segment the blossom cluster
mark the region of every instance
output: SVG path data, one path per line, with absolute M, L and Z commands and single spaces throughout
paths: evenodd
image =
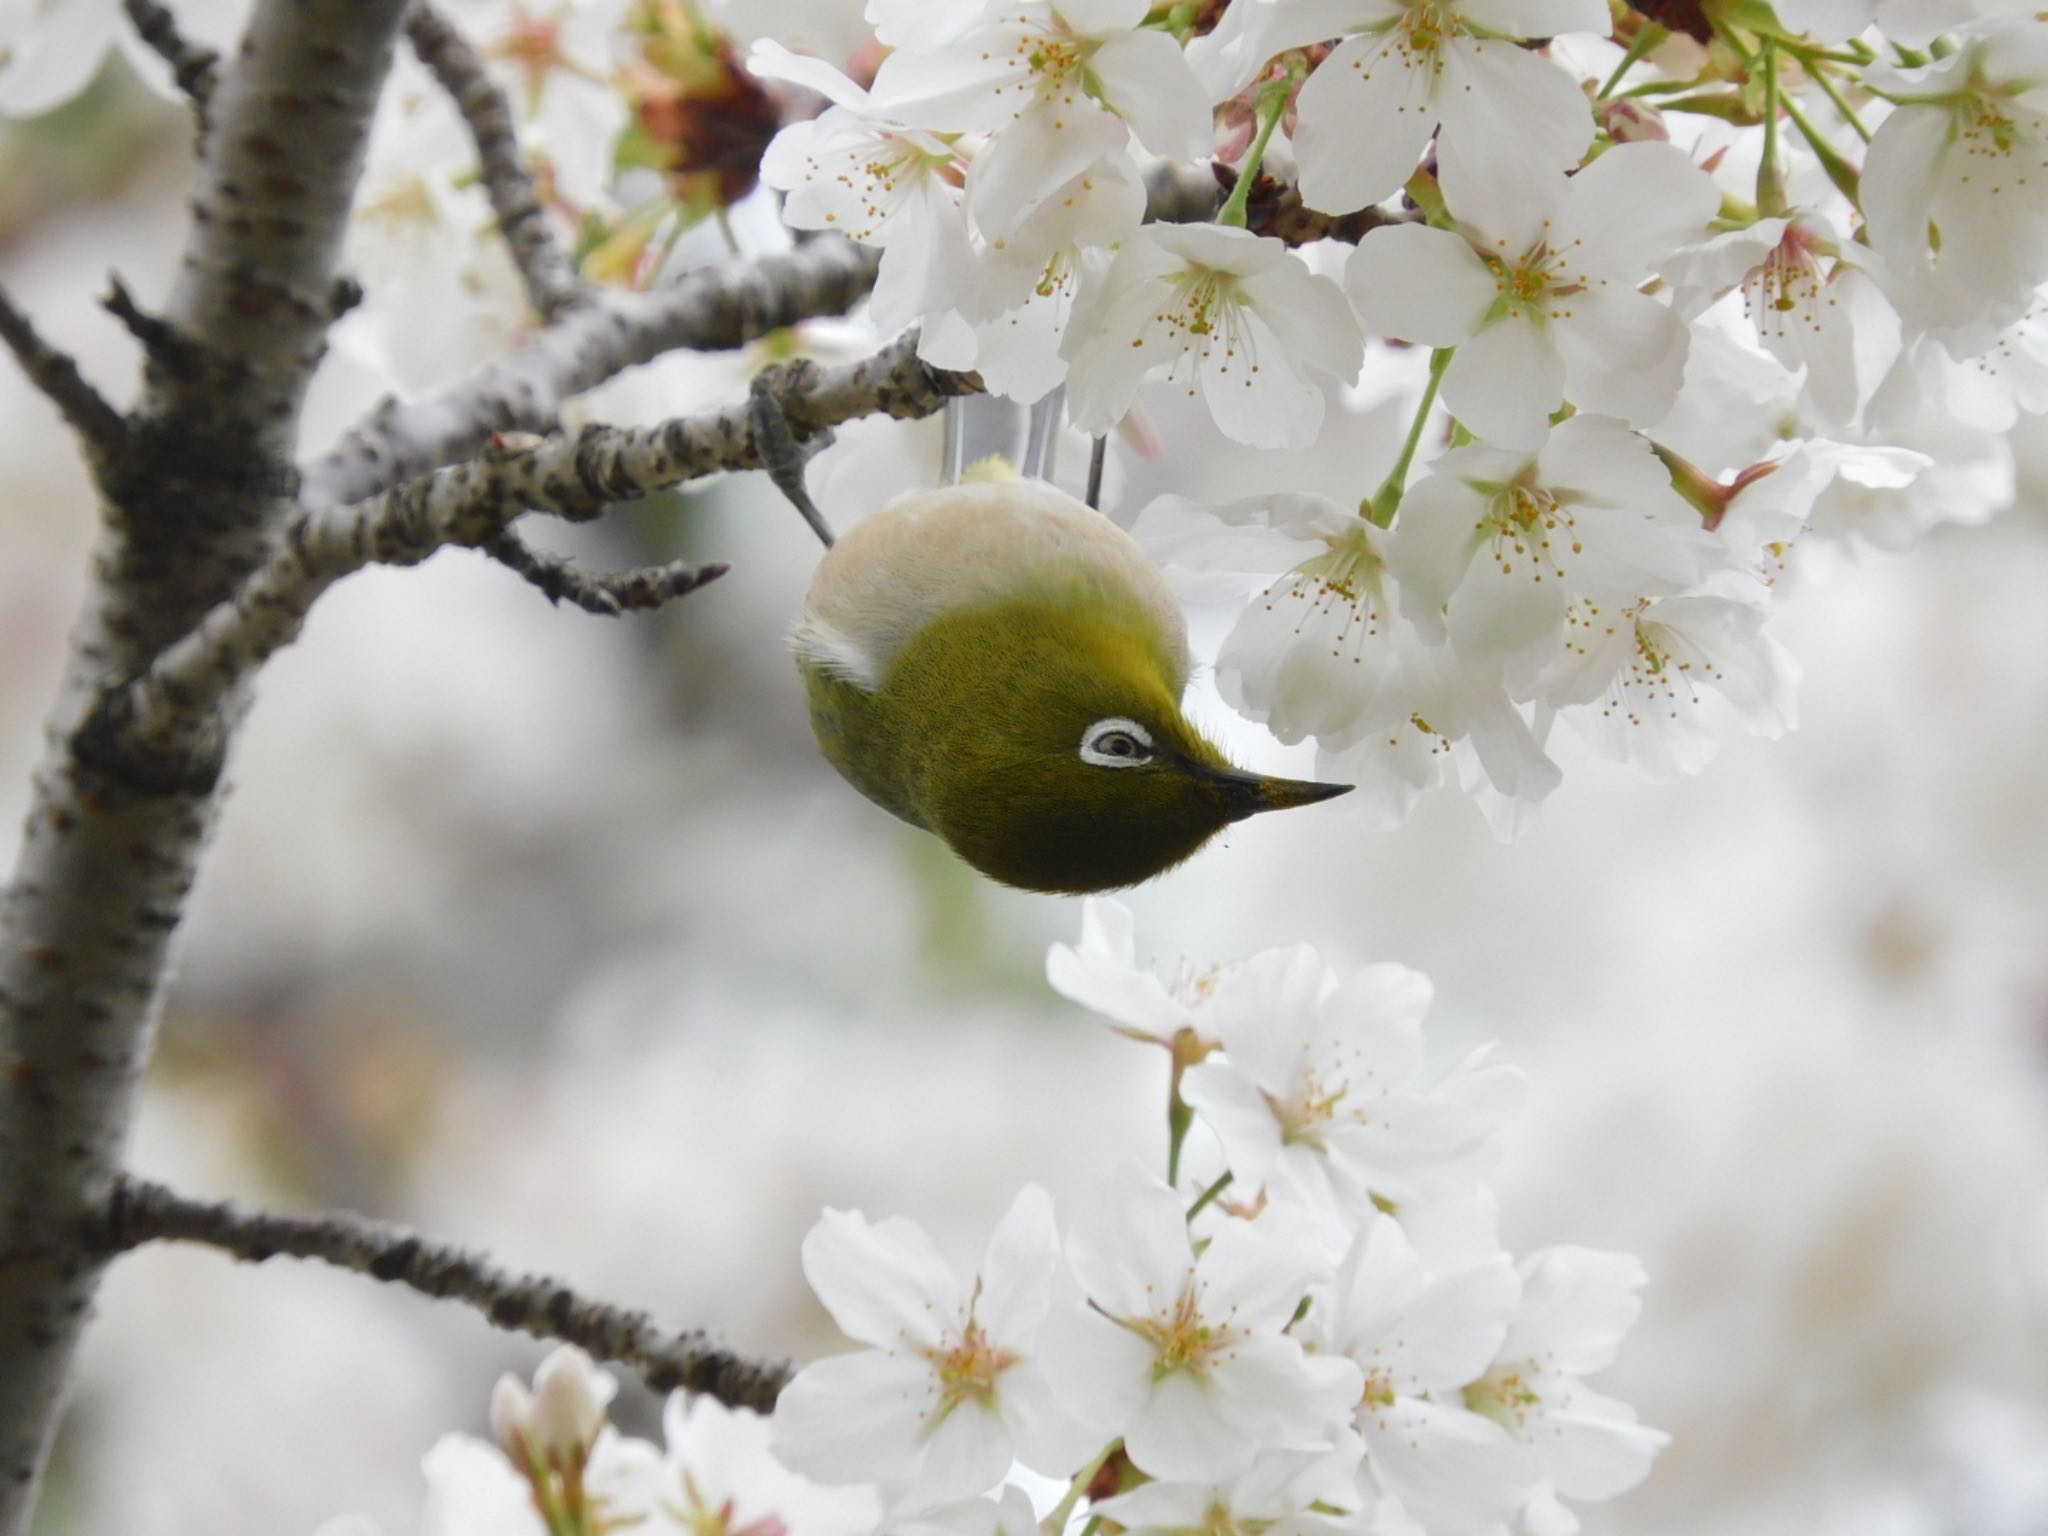
M 1125 1163 L 1082 1200 L 1063 1233 L 1045 1191 L 1028 1186 L 995 1228 L 978 1270 L 956 1270 L 915 1223 L 830 1211 L 804 1244 L 806 1277 L 858 1350 L 811 1364 L 787 1388 L 776 1411 L 776 1454 L 824 1483 L 875 1483 L 885 1529 L 973 1533 L 1063 1530 L 1097 1518 L 1143 1532 L 1472 1533 L 1576 1529 L 1567 1501 L 1603 1501 L 1638 1482 L 1665 1438 L 1582 1380 L 1610 1364 L 1637 1314 L 1642 1267 L 1628 1256 L 1560 1246 L 1515 1262 L 1499 1248 L 1487 1178 L 1522 1092 L 1521 1075 L 1483 1051 L 1442 1071 L 1427 1068 L 1420 1027 L 1432 990 L 1419 973 L 1388 963 L 1340 976 L 1309 946 L 1276 949 L 1169 984 L 1134 963 L 1131 916 L 1113 901 L 1089 902 L 1080 945 L 1053 948 L 1049 979 L 1132 1037 L 1164 1047 L 1173 1068 L 1167 1177 Z M 1217 1164 L 1206 1178 L 1183 1176 L 1200 1143 Z
M 873 1529 L 878 1508 L 869 1490 L 823 1488 L 782 1467 L 770 1450 L 770 1423 L 757 1414 L 678 1393 L 666 1405 L 661 1446 L 624 1433 L 607 1420 L 617 1382 L 579 1349 L 562 1345 L 542 1360 L 530 1389 L 510 1374 L 500 1379 L 490 1403 L 491 1439 L 452 1433 L 432 1447 L 422 1463 L 428 1491 L 419 1529 L 434 1536 L 605 1536 L 624 1529 L 661 1536 L 859 1536 Z M 381 1527 L 366 1515 L 351 1514 L 326 1522 L 318 1536 L 376 1536 Z
M 1572 1505 L 1611 1499 L 1641 1480 L 1667 1438 L 1584 1381 L 1610 1365 L 1637 1317 L 1645 1272 L 1632 1256 L 1561 1245 L 1515 1260 L 1500 1248 L 1488 1179 L 1524 1093 L 1522 1075 L 1483 1050 L 1445 1067 L 1429 1063 L 1421 1031 L 1431 984 L 1397 963 L 1337 973 L 1309 946 L 1273 949 L 1168 982 L 1136 962 L 1131 914 L 1113 901 L 1088 901 L 1079 944 L 1052 947 L 1048 980 L 1169 1063 L 1167 1174 L 1116 1166 L 1062 1225 L 1046 1190 L 1027 1185 L 996 1224 L 977 1267 L 958 1268 L 914 1221 L 828 1210 L 802 1244 L 803 1271 L 854 1350 L 814 1361 L 784 1388 L 771 1421 L 679 1395 L 668 1404 L 665 1448 L 622 1434 L 605 1420 L 612 1382 L 574 1349 L 549 1356 L 531 1388 L 506 1377 L 491 1401 L 492 1442 L 452 1435 L 428 1454 L 425 1530 L 447 1536 L 594 1536 L 623 1529 L 715 1536 L 1065 1536 L 1103 1520 L 1140 1533 L 1293 1532 L 1300 1536 L 1556 1536 L 1578 1528 Z
M 1772 589 L 1806 546 L 1899 541 L 1934 521 L 1985 516 L 2010 486 L 2002 434 L 2020 411 L 2048 410 L 2048 196 L 2048 21 L 1964 0 L 1931 21 L 1850 7 L 1705 7 L 1686 12 L 1706 45 L 1589 0 L 1235 0 L 1204 34 L 1175 8 L 1102 3 L 875 4 L 868 9 L 890 51 L 865 91 L 816 60 L 757 43 L 754 70 L 811 84 L 835 103 L 822 118 L 783 130 L 765 170 L 797 227 L 838 229 L 883 251 L 882 325 L 922 323 L 924 352 L 1022 400 L 1064 384 L 1075 424 L 1106 432 L 1163 376 L 1200 396 L 1221 433 L 1252 448 L 1310 449 L 1325 437 L 1326 384 L 1357 385 L 1353 399 L 1407 389 L 1414 430 L 1387 478 L 1344 503 L 1287 486 L 1221 507 L 1163 497 L 1138 517 L 1139 537 L 1169 567 L 1238 574 L 1253 594 L 1215 661 L 1224 700 L 1287 742 L 1315 741 L 1319 776 L 1358 782 L 1345 807 L 1389 825 L 1427 788 L 1455 774 L 1508 836 L 1561 781 L 1549 740 L 1558 723 L 1656 777 L 1698 771 L 1731 725 L 1772 736 L 1792 725 L 1795 666 L 1767 629 Z M 1207 156 L 1236 163 L 1240 190 L 1290 152 L 1300 201 L 1325 215 L 1375 214 L 1363 238 L 1296 249 L 1248 230 L 1241 198 L 1204 226 L 1144 224 L 1137 156 L 1185 157 L 1190 123 L 1208 118 Z
M 733 0 L 449 0 L 447 8 L 509 91 L 547 200 L 591 279 L 647 286 L 709 256 L 786 241 L 790 231 L 834 231 L 879 251 L 879 279 L 861 318 L 873 339 L 916 325 L 923 354 L 1023 403 L 1060 391 L 1075 426 L 1145 444 L 1162 385 L 1196 398 L 1225 440 L 1270 454 L 1265 495 L 1219 506 L 1159 498 L 1135 522 L 1156 557 L 1213 591 L 1222 571 L 1246 602 L 1214 662 L 1225 701 L 1287 742 L 1315 742 L 1320 776 L 1358 783 L 1339 808 L 1391 825 L 1431 786 L 1455 781 L 1511 836 L 1559 784 L 1562 733 L 1658 778 L 1699 771 L 1733 729 L 1774 736 L 1793 724 L 1797 667 L 1770 632 L 1778 594 L 1846 549 L 1904 546 L 1936 522 L 1981 520 L 2013 496 L 2012 427 L 2048 401 L 2048 18 L 2011 0 L 1671 0 L 1647 13 L 1599 0 L 794 0 L 774 7 Z M 370 298 L 337 332 L 338 347 L 405 392 L 429 387 L 505 348 L 530 320 L 454 110 L 418 65 L 402 58 L 374 139 L 349 251 Z M 119 27 L 115 0 L 0 5 L 0 111 L 41 111 L 82 82 Z M 1336 498 L 1320 495 L 1364 411 L 1393 407 L 1412 421 L 1400 455 Z M 1155 172 L 1214 169 L 1233 192 L 1209 222 L 1152 220 Z

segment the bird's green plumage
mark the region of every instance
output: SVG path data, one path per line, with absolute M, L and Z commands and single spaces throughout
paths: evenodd
M 904 820 L 935 832 L 970 864 L 999 881 L 1033 890 L 1075 893 L 1132 885 L 1181 862 L 1227 824 L 1254 812 L 1324 798 L 1336 789 L 1240 774 L 1180 712 L 1187 648 L 1178 610 L 1134 545 L 1107 520 L 1038 482 L 918 494 L 848 536 L 822 566 L 797 641 L 815 735 L 825 757 L 862 793 Z M 1151 740 L 1147 760 L 1106 766 L 1081 755 L 1089 728 L 1117 719 L 1136 723 Z
M 944 614 L 923 626 L 898 655 L 873 694 L 813 667 L 806 668 L 814 726 L 824 755 L 862 792 L 906 821 L 935 831 L 969 862 L 1005 883 L 1041 890 L 1079 891 L 1133 884 L 1185 858 L 1233 817 L 1216 785 L 1184 772 L 1180 759 L 1227 770 L 1227 760 L 1183 718 L 1170 679 L 1171 655 L 1148 615 L 1101 592 L 1083 577 L 1054 575 L 1022 587 L 1014 597 Z M 1144 724 L 1161 750 L 1153 763 L 1111 770 L 1085 763 L 1077 750 L 1089 725 L 1116 716 Z

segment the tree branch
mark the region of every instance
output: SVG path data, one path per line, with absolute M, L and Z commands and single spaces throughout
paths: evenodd
M 415 565 L 448 546 L 488 548 L 518 516 L 537 510 L 577 522 L 595 518 L 613 505 L 719 472 L 763 467 L 760 403 L 752 397 L 743 402 L 647 428 L 626 429 L 595 425 L 537 441 L 526 434 L 502 435 L 489 453 L 344 507 L 310 507 L 291 524 L 279 548 L 246 582 L 121 690 L 105 697 L 90 728 L 100 753 L 182 763 L 190 776 L 217 772 L 225 741 L 217 712 L 240 680 L 296 637 L 313 602 L 339 579 L 370 564 Z M 978 376 L 934 369 L 918 358 L 912 332 L 869 359 L 830 370 L 804 365 L 783 371 L 779 414 L 799 444 L 855 417 L 880 414 L 906 419 L 934 414 L 947 399 L 980 390 Z
M 734 1355 L 699 1330 L 672 1332 L 657 1327 L 649 1315 L 586 1298 L 548 1276 L 509 1274 L 483 1256 L 423 1238 L 403 1228 L 346 1213 L 295 1216 L 188 1198 L 160 1184 L 124 1176 L 84 1225 L 86 1240 L 105 1258 L 157 1241 L 182 1241 L 216 1247 L 243 1261 L 261 1263 L 279 1255 L 316 1261 L 471 1307 L 499 1328 L 575 1344 L 593 1356 L 632 1368 L 657 1393 L 678 1389 L 710 1395 L 729 1406 L 769 1413 L 791 1373 L 786 1362 L 757 1362 Z
M 726 262 L 690 273 L 671 287 L 639 293 L 597 295 L 589 306 L 570 310 L 508 358 L 472 380 L 401 407 L 389 400 L 304 473 L 304 496 L 315 505 L 356 501 L 479 452 L 493 432 L 550 430 L 564 402 L 627 369 L 677 349 L 726 350 L 814 316 L 845 313 L 873 286 L 876 255 L 836 235 L 815 240 L 786 255 Z
M 1247 228 L 1254 234 L 1278 238 L 1293 246 L 1325 239 L 1337 239 L 1353 243 L 1374 228 L 1420 221 L 1420 210 L 1404 209 L 1394 213 L 1373 206 L 1344 215 L 1325 214 L 1304 205 L 1294 181 L 1262 173 L 1247 204 Z M 1162 161 L 1146 170 L 1147 219 L 1173 223 L 1203 222 L 1213 218 L 1237 183 L 1236 171 L 1222 164 L 1191 166 Z
M 86 724 L 110 680 L 131 676 L 237 587 L 267 552 L 287 509 L 301 402 L 332 316 L 333 272 L 373 110 L 393 53 L 403 0 L 259 0 L 241 46 L 214 83 L 181 262 L 160 316 L 145 320 L 144 384 L 119 451 L 96 466 L 107 516 L 38 768 L 11 880 L 0 895 L 0 1536 L 24 1532 L 103 1260 L 79 1244 L 78 1223 L 116 1177 L 161 997 L 170 944 L 213 816 L 217 780 L 147 756 L 97 757 Z M 229 696 L 211 721 L 233 721 L 240 700 Z
M 105 401 L 84 377 L 71 357 L 45 342 L 4 291 L 0 289 L 0 340 L 5 342 L 32 383 L 55 404 L 97 462 L 119 451 L 126 434 L 126 424 L 121 414 Z
M 567 601 L 589 613 L 605 617 L 655 609 L 723 576 L 731 568 L 723 563 L 696 564 L 680 561 L 615 573 L 591 573 L 562 558 L 533 548 L 509 528 L 481 542 L 478 547 L 543 593 L 553 604 Z
M 140 38 L 170 66 L 176 84 L 188 97 L 202 135 L 206 129 L 208 108 L 218 75 L 219 57 L 215 51 L 194 44 L 182 34 L 170 9 L 156 0 L 123 0 L 125 12 Z
M 406 36 L 420 62 L 428 68 L 460 109 L 477 149 L 486 193 L 535 311 L 547 320 L 588 298 L 587 292 L 555 235 L 520 150 L 515 120 L 506 96 L 489 77 L 480 58 L 459 31 L 423 0 L 414 0 L 405 19 Z

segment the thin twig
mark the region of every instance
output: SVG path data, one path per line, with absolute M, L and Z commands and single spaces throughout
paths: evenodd
M 549 319 L 568 307 L 587 301 L 588 294 L 551 227 L 519 145 L 517 127 L 509 101 L 489 75 L 476 52 L 457 29 L 423 0 L 414 0 L 405 19 L 405 32 L 414 52 L 458 106 L 477 149 L 485 190 L 536 313 Z
M 188 97 L 201 134 L 206 131 L 208 106 L 218 77 L 219 57 L 215 51 L 195 44 L 183 35 L 171 10 L 156 0 L 123 0 L 125 12 L 143 42 L 159 55 L 171 69 L 175 83 Z
M 47 343 L 4 291 L 0 291 L 0 337 L 13 353 L 28 378 L 55 405 L 96 456 L 106 457 L 118 449 L 126 433 L 126 421 L 87 381 L 71 357 Z
M 501 363 L 439 394 L 380 408 L 304 472 L 304 495 L 315 505 L 354 502 L 479 452 L 494 431 L 546 431 L 556 426 L 562 402 L 631 367 L 676 349 L 727 350 L 814 316 L 844 313 L 873 286 L 876 253 L 835 236 L 813 240 L 787 255 L 723 262 L 690 273 L 670 287 L 640 293 L 599 295 L 593 303 L 566 312 Z
M 731 568 L 723 563 L 697 564 L 679 561 L 616 573 L 597 573 L 583 570 L 565 559 L 534 548 L 509 528 L 479 544 L 483 551 L 531 584 L 556 604 L 566 601 L 592 614 L 609 617 L 658 608 L 722 577 Z
M 143 349 L 148 364 L 167 376 L 187 382 L 230 386 L 244 371 L 237 362 L 212 356 L 160 316 L 143 309 L 118 275 L 110 275 L 108 293 L 101 301 L 103 309 L 116 318 Z
M 193 1242 L 220 1249 L 243 1261 L 259 1263 L 278 1256 L 313 1260 L 471 1307 L 499 1328 L 572 1343 L 593 1356 L 631 1368 L 655 1391 L 685 1390 L 709 1395 L 731 1406 L 769 1413 L 791 1370 L 785 1362 L 750 1361 L 721 1347 L 701 1330 L 665 1331 L 647 1314 L 587 1298 L 548 1276 L 510 1274 L 481 1255 L 435 1242 L 395 1225 L 337 1212 L 298 1216 L 247 1208 L 231 1202 L 194 1200 L 152 1181 L 123 1177 L 87 1225 L 86 1240 L 109 1257 L 157 1241 Z

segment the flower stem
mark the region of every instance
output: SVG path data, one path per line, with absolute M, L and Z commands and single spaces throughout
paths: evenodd
M 1185 1062 L 1180 1052 L 1175 1051 L 1170 1077 L 1168 1117 L 1169 1135 L 1168 1168 L 1168 1183 L 1177 1187 L 1179 1164 L 1184 1143 L 1193 1119 L 1193 1112 L 1182 1096 L 1181 1085 Z
M 1598 102 L 1607 100 L 1630 67 L 1669 36 L 1668 30 L 1660 24 L 1651 23 L 1642 27 L 1631 41 L 1626 52 L 1602 85 L 1594 99 Z
M 1202 1192 L 1191 1205 L 1186 1214 L 1186 1219 L 1190 1223 L 1232 1183 L 1234 1175 L 1231 1171 L 1226 1171 Z
M 1102 1467 L 1122 1446 L 1121 1438 L 1111 1442 L 1076 1474 L 1061 1501 L 1040 1523 L 1041 1536 L 1061 1536 L 1072 1513 Z
M 1832 183 L 1860 210 L 1860 174 L 1833 146 L 1791 98 L 1787 96 L 1782 103 L 1787 115 L 1806 140 Z
M 1765 217 L 1782 216 L 1788 208 L 1780 153 L 1779 120 L 1781 105 L 1775 41 L 1767 38 L 1762 41 L 1759 60 L 1764 74 L 1764 93 L 1763 116 L 1764 142 L 1756 179 L 1756 199 L 1759 212 Z
M 1427 384 L 1397 461 L 1381 486 L 1360 509 L 1360 513 L 1382 528 L 1392 525 L 1404 493 L 1408 474 L 1455 348 L 1437 348 L 1432 353 Z
M 1261 88 L 1257 102 L 1258 130 L 1238 170 L 1237 180 L 1225 204 L 1216 217 L 1216 223 L 1243 228 L 1248 222 L 1247 212 L 1249 197 L 1259 175 L 1264 156 L 1299 79 L 1296 66 L 1290 65 L 1285 74 Z
M 1873 135 L 1847 100 L 1825 67 L 1827 61 L 1839 57 L 1819 50 L 1808 50 L 1786 45 L 1786 51 L 1796 57 L 1806 69 L 1809 76 L 1827 96 L 1841 117 L 1865 144 L 1871 142 Z

